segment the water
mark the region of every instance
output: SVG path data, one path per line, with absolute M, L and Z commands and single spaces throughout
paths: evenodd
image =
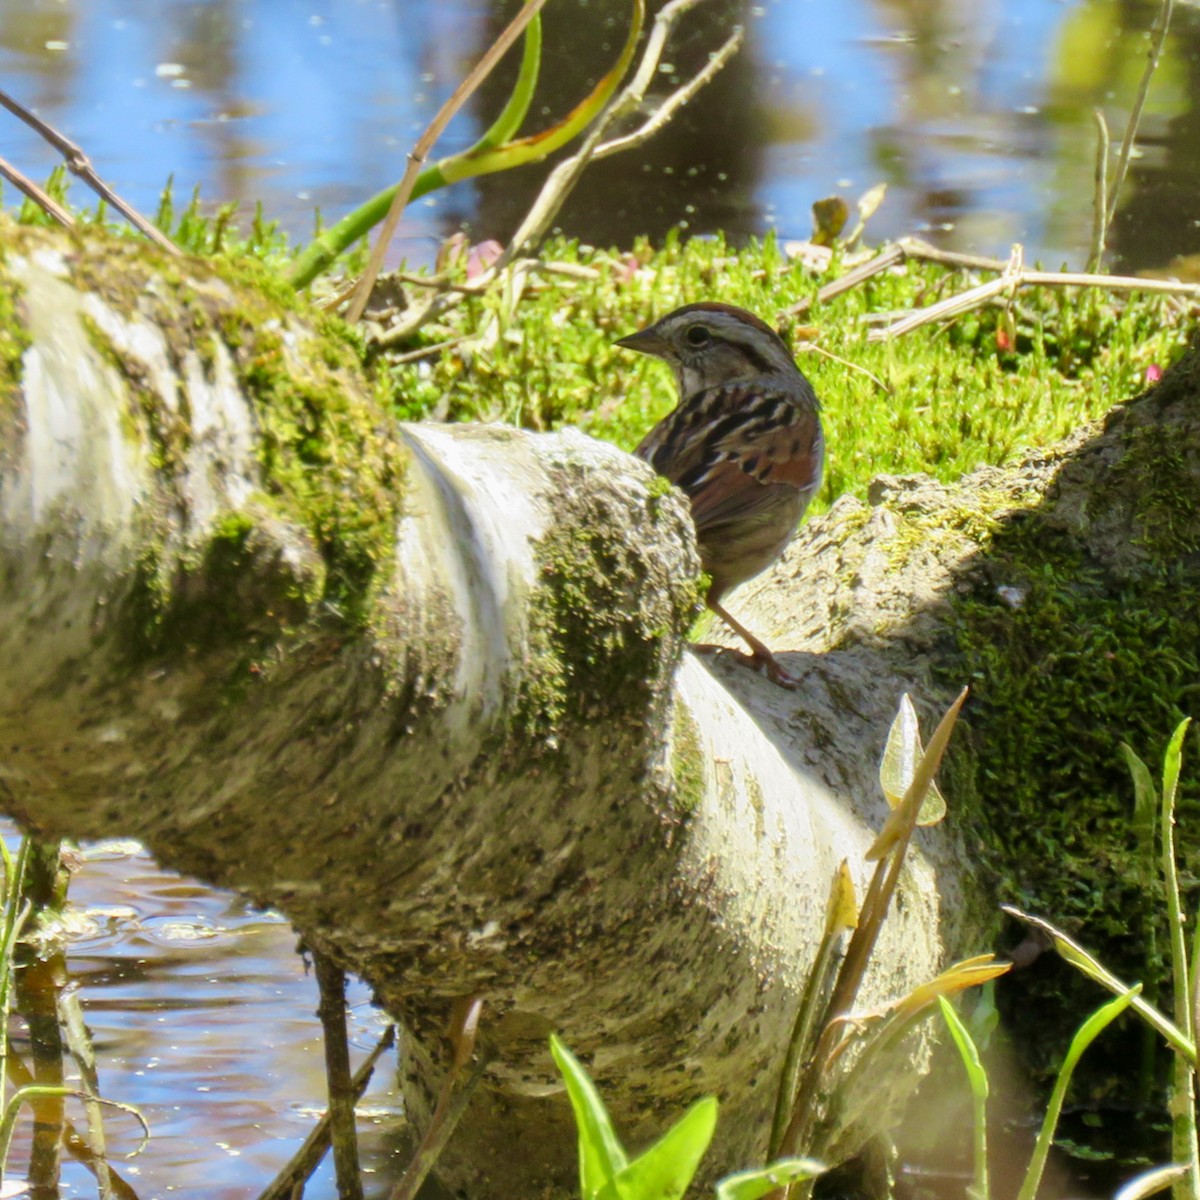
M 684 222 L 696 233 L 722 228 L 737 237 L 776 228 L 789 239 L 809 233 L 811 201 L 836 191 L 854 198 L 878 181 L 889 184 L 889 198 L 869 228 L 875 238 L 917 231 L 955 248 L 1002 255 L 1019 239 L 1030 257 L 1082 266 L 1089 238 L 1095 106 L 1105 109 L 1118 141 L 1145 57 L 1148 28 L 1159 5 L 1123 0 L 788 0 L 709 0 L 688 19 L 667 57 L 682 70 L 702 60 L 736 21 L 748 27 L 747 45 L 719 79 L 653 144 L 595 167 L 561 218 L 566 231 L 596 243 L 619 243 Z M 151 209 L 168 174 L 185 193 L 197 185 L 209 201 L 237 200 L 247 212 L 256 199 L 298 240 L 309 235 L 316 205 L 331 220 L 400 176 L 406 150 L 514 5 L 496 7 L 482 0 L 161 0 L 151 7 L 122 0 L 0 0 L 0 75 L 5 86 L 83 145 L 100 171 L 141 209 Z M 1143 124 L 1142 148 L 1113 238 L 1117 261 L 1127 269 L 1160 266 L 1176 255 L 1200 252 L 1200 7 L 1177 4 L 1174 26 Z M 550 0 L 542 84 L 528 128 L 566 112 L 614 55 L 626 21 L 627 0 Z M 505 236 L 546 170 L 535 166 L 440 192 L 415 205 L 402 224 L 399 246 L 412 261 L 429 261 L 439 240 L 464 222 L 474 237 Z M 39 178 L 57 161 L 53 152 L 12 118 L 0 117 L 0 153 Z M 504 102 L 504 80 L 489 83 L 445 136 L 445 151 L 468 146 Z
M 234 898 L 161 870 L 136 844 L 116 842 L 88 848 L 84 865 L 72 879 L 70 896 L 80 927 L 68 950 L 68 969 L 94 1040 L 102 1095 L 138 1108 L 151 1126 L 152 1137 L 142 1154 L 128 1162 L 119 1157 L 137 1147 L 139 1130 L 131 1116 L 109 1112 L 105 1125 L 113 1165 L 143 1200 L 200 1194 L 220 1200 L 256 1197 L 299 1146 L 324 1108 L 325 1082 L 315 980 L 295 951 L 296 935 L 278 915 L 256 911 Z M 368 1195 L 385 1195 L 405 1160 L 393 1154 L 401 1113 L 390 1087 L 395 1052 L 383 1057 L 364 1101 L 361 1128 Z M 349 987 L 351 1055 L 355 1067 L 368 1055 L 386 1026 L 361 984 Z M 83 1167 L 63 1159 L 62 1195 L 95 1196 L 95 1181 Z M 23 1173 L 29 1122 L 22 1117 L 10 1168 L 18 1177 Z M 314 1180 L 312 1195 L 333 1193 L 328 1162 Z M 79 1105 L 73 1101 L 68 1112 L 80 1130 L 85 1124 Z

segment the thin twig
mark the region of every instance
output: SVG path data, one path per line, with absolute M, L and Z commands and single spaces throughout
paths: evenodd
M 578 152 L 552 171 L 518 229 L 492 269 L 497 272 L 518 254 L 526 252 L 539 242 L 591 161 L 641 143 L 649 137 L 721 69 L 742 42 L 742 29 L 737 28 L 701 71 L 664 101 L 650 118 L 637 130 L 607 143 L 602 141 L 616 118 L 639 109 L 655 76 L 669 35 L 681 17 L 704 0 L 672 0 L 657 15 L 637 70 L 631 80 L 598 117 Z M 659 115 L 665 108 L 668 114 L 659 121 Z
M 653 136 L 671 120 L 677 110 L 687 104 L 724 66 L 739 48 L 744 37 L 744 31 L 741 26 L 736 26 L 729 37 L 695 76 L 663 100 L 651 117 L 639 128 L 627 134 L 604 143 L 597 148 L 594 157 L 597 161 L 616 153 L 642 144 Z
M 1108 226 L 1108 161 L 1110 150 L 1110 139 L 1108 127 L 1103 111 L 1095 107 L 1093 115 L 1097 130 L 1097 144 L 1094 168 L 1093 222 L 1091 248 L 1087 264 L 1088 272 L 1096 272 L 1101 264 L 1106 245 Z
M 1006 260 L 985 257 L 944 250 L 916 238 L 905 237 L 890 245 L 867 261 L 820 289 L 814 297 L 805 297 L 779 313 L 780 319 L 803 314 L 816 302 L 824 303 L 853 288 L 897 264 L 910 258 L 960 269 L 1002 271 L 1008 266 Z
M 58 223 L 68 229 L 74 228 L 76 224 L 74 217 L 61 206 L 40 187 L 6 160 L 0 158 L 0 174 L 10 182 Z
M 492 70 L 547 0 L 529 0 L 441 107 L 408 156 L 405 172 L 377 238 L 367 265 L 346 315 L 347 322 L 355 324 L 361 317 L 402 213 L 407 205 L 421 169 L 430 151 L 452 118 Z
M 1110 226 L 1114 218 L 1119 197 L 1125 178 L 1152 77 L 1156 71 L 1169 28 L 1175 0 L 1163 0 L 1158 19 L 1151 36 L 1151 43 L 1146 64 L 1125 130 L 1109 195 L 1105 226 Z
M 79 146 L 33 113 L 5 91 L 0 90 L 0 104 L 37 132 L 63 155 L 68 169 L 94 190 L 101 198 L 162 249 L 176 256 L 182 255 L 182 251 L 163 233 L 122 199 L 96 172 L 87 156 Z
M 107 1159 L 106 1138 L 94 1046 L 82 1012 L 78 987 L 68 986 L 57 997 L 57 1007 L 67 1044 L 80 1076 L 80 1089 L 87 1098 L 84 1102 L 88 1133 L 88 1141 L 94 1160 L 99 1200 L 114 1200 L 115 1192 Z
M 871 330 L 868 341 L 879 341 L 900 336 L 928 323 L 960 315 L 977 307 L 994 296 L 1026 286 L 1086 287 L 1119 292 L 1125 291 L 1184 296 L 1200 299 L 1200 285 L 1134 277 L 1090 273 L 1048 272 L 1022 269 L 978 285 L 966 291 L 914 312 L 885 327 Z
M 318 1015 L 322 1025 L 328 1095 L 328 1109 L 337 1187 L 339 1200 L 364 1200 L 358 1153 L 354 1092 L 350 1069 L 346 1024 L 345 977 L 343 970 L 322 952 L 311 950 L 320 996 Z
M 78 1131 L 68 1117 L 62 1125 L 63 1145 L 68 1154 L 94 1175 L 98 1175 L 98 1163 L 92 1150 L 87 1141 Z M 15 1048 L 9 1042 L 7 1058 L 8 1067 L 17 1089 L 35 1085 L 35 1078 L 32 1072 L 20 1057 Z M 110 1165 L 105 1163 L 109 1180 L 115 1200 L 138 1200 L 137 1194 L 131 1185 Z
M 891 395 L 894 390 L 870 370 L 820 346 L 814 342 L 801 343 L 798 349 L 816 352 L 838 363 L 848 369 L 864 375 L 874 383 L 884 394 Z
M 421 327 L 461 303 L 464 294 L 484 292 L 509 268 L 524 261 L 516 255 L 541 239 L 588 163 L 599 153 L 609 154 L 645 139 L 661 126 L 656 113 L 640 128 L 607 151 L 602 140 L 616 118 L 626 112 L 638 110 L 655 76 L 668 37 L 679 17 L 704 0 L 673 0 L 657 16 L 637 69 L 630 83 L 610 101 L 593 123 L 579 151 L 552 171 L 516 233 L 495 261 L 471 282 L 442 284 L 444 289 L 422 306 L 413 308 L 405 321 L 382 334 L 379 343 L 392 346 L 403 341 Z M 720 69 L 740 44 L 742 34 L 739 28 L 701 71 L 662 103 L 672 113 L 684 103 Z M 346 319 L 354 320 L 353 306 Z M 531 269 L 542 269 L 540 264 L 532 264 Z
M 393 366 L 416 361 L 433 356 L 463 343 L 468 340 L 470 335 L 460 335 L 449 339 L 388 358 L 388 365 Z
M 461 304 L 467 297 L 484 293 L 497 281 L 490 267 L 488 271 L 472 280 L 452 282 L 444 277 L 433 286 L 436 293 L 428 302 L 405 311 L 404 319 L 378 334 L 373 344 L 384 350 L 405 342 L 434 318 Z M 600 278 L 599 271 L 582 275 L 575 270 L 575 264 L 555 264 L 522 258 L 510 264 L 510 273 L 535 272 L 539 274 L 564 275 L 573 278 Z M 474 340 L 471 335 L 453 341 Z M 388 361 L 399 362 L 403 358 L 395 358 Z M 435 277 L 416 277 L 420 280 Z
M 481 1081 L 489 1060 L 481 1055 L 464 1084 L 455 1092 L 444 1086 L 429 1127 L 408 1167 L 390 1196 L 388 1200 L 412 1200 L 434 1166 L 453 1132 L 459 1123 L 474 1092 Z M 454 1072 L 450 1084 L 458 1075 Z
M 481 1055 L 470 1077 L 458 1096 L 454 1096 L 455 1086 L 464 1068 L 469 1065 L 474 1054 L 484 1002 L 477 994 L 458 997 L 452 1006 L 448 1034 L 452 1050 L 451 1064 L 443 1081 L 433 1115 L 409 1166 L 391 1193 L 389 1200 L 413 1200 L 429 1172 L 435 1164 L 451 1134 L 461 1118 L 471 1094 L 481 1079 L 487 1063 L 487 1056 Z
M 670 95 L 639 129 L 605 144 L 602 140 L 617 117 L 640 108 L 657 72 L 668 36 L 681 16 L 704 0 L 673 0 L 657 15 L 635 74 L 628 85 L 614 97 L 594 121 L 579 151 L 552 171 L 519 228 L 498 258 L 481 275 L 466 283 L 445 284 L 443 292 L 413 310 L 403 324 L 388 329 L 379 342 L 392 346 L 406 340 L 420 327 L 461 303 L 463 294 L 485 292 L 517 259 L 523 250 L 539 242 L 590 161 L 640 143 L 657 131 L 667 118 L 657 119 L 663 107 L 671 115 L 720 70 L 741 43 L 742 31 L 738 28 L 695 76 Z M 353 306 L 346 319 L 355 320 Z M 540 263 L 530 269 L 541 270 Z
M 812 1150 L 807 1137 L 817 1110 L 818 1083 L 837 1038 L 841 1019 L 848 1014 L 856 999 L 898 883 L 923 800 L 935 777 L 967 693 L 965 687 L 942 717 L 918 763 L 902 800 L 892 811 L 867 855 L 878 861 L 859 910 L 858 918 L 824 1010 L 825 1018 L 814 1049 L 804 1069 L 796 1093 L 796 1106 L 779 1143 L 780 1152 L 789 1155 Z
M 288 1200 L 295 1194 L 302 1193 L 306 1181 L 316 1171 L 330 1145 L 330 1118 L 328 1110 L 319 1120 L 303 1143 L 273 1181 L 259 1196 L 257 1200 Z M 389 1025 L 368 1057 L 353 1076 L 352 1085 L 355 1101 L 360 1101 L 369 1084 L 379 1058 L 395 1043 L 395 1025 Z

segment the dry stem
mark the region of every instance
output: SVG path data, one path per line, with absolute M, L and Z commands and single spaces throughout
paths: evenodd
M 0 89 L 0 104 L 36 131 L 63 155 L 68 169 L 87 184 L 105 201 L 124 216 L 127 220 L 165 251 L 177 256 L 183 254 L 172 241 L 123 199 L 99 177 L 83 150 L 59 131 L 26 108 L 10 95 Z M 48 197 L 39 189 L 40 197 L 30 192 L 5 170 L 4 174 L 60 223 L 69 224 L 47 206 Z
M 699 72 L 664 100 L 655 111 L 638 129 L 607 142 L 601 141 L 616 119 L 639 109 L 657 71 L 668 38 L 681 17 L 703 0 L 671 0 L 656 17 L 638 68 L 630 82 L 611 102 L 598 118 L 578 152 L 552 171 L 519 228 L 493 268 L 498 271 L 518 254 L 527 251 L 543 238 L 551 223 L 590 162 L 641 144 L 650 138 L 720 70 L 740 45 L 744 33 L 739 26 Z
M 547 0 L 529 0 L 523 7 L 442 106 L 409 154 L 405 172 L 377 238 L 368 263 L 346 315 L 350 323 L 356 323 L 362 315 L 401 215 L 408 203 L 420 171 L 430 151 L 452 118 L 493 69 Z
M 6 160 L 0 158 L 0 174 L 15 186 L 59 224 L 68 229 L 74 228 L 76 223 L 74 217 L 61 206 L 40 187 Z
M 391 327 L 379 341 L 388 347 L 404 341 L 429 321 L 459 304 L 466 294 L 482 292 L 492 285 L 506 268 L 516 269 L 528 260 L 516 257 L 541 239 L 590 161 L 642 143 L 659 130 L 674 113 L 712 79 L 739 47 L 744 33 L 738 27 L 698 73 L 666 98 L 638 129 L 607 142 L 601 140 L 619 116 L 639 109 L 657 72 L 668 37 L 681 17 L 704 0 L 673 0 L 657 15 L 635 74 L 628 85 L 614 97 L 597 118 L 578 152 L 553 169 L 516 233 L 494 263 L 476 279 L 462 284 L 446 284 L 441 291 L 415 310 L 401 325 Z M 531 269 L 542 269 L 541 264 L 531 263 Z M 346 319 L 356 319 L 351 311 Z
M 1200 300 L 1200 285 L 1127 276 L 1119 276 L 1088 272 L 1049 272 L 1023 268 L 1021 247 L 1014 247 L 1014 255 L 1007 261 L 940 250 L 916 238 L 903 238 L 887 247 L 875 257 L 819 290 L 814 300 L 826 302 L 907 259 L 935 262 L 958 268 L 999 272 L 998 277 L 931 305 L 899 316 L 883 327 L 871 330 L 867 340 L 878 341 L 900 336 L 931 322 L 957 316 L 1004 295 L 1009 305 L 1019 288 L 1029 286 L 1093 287 L 1113 291 L 1141 291 Z M 811 306 L 814 298 L 807 297 L 779 313 L 781 319 L 803 313 Z
M 314 1127 L 304 1142 L 272 1183 L 261 1194 L 257 1200 L 286 1200 L 298 1192 L 302 1195 L 305 1183 L 320 1164 L 330 1144 L 330 1118 L 328 1110 Z M 353 1076 L 352 1084 L 355 1101 L 360 1100 L 370 1082 L 377 1061 L 395 1042 L 395 1025 L 389 1025 L 367 1059 Z

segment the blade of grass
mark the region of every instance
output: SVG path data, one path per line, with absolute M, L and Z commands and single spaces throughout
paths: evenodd
M 507 169 L 520 165 L 540 161 L 570 141 L 591 123 L 608 103 L 629 68 L 644 24 L 645 0 L 633 0 L 632 18 L 625 42 L 614 64 L 597 83 L 591 92 L 572 109 L 562 120 L 545 130 L 478 153 L 455 156 L 438 164 L 446 183 Z
M 1132 153 L 1133 146 L 1151 81 L 1158 65 L 1169 28 L 1173 11 L 1174 0 L 1163 0 L 1152 36 L 1147 61 L 1130 114 L 1123 137 L 1116 169 L 1109 192 L 1108 205 L 1105 225 L 1110 227 L 1114 217 Z
M 764 1167 L 751 1169 L 728 1176 L 718 1182 L 715 1189 L 717 1200 L 759 1200 L 773 1192 L 787 1188 L 794 1184 L 814 1179 L 827 1169 L 823 1164 L 812 1159 L 791 1158 L 773 1162 Z
M 76 226 L 75 218 L 60 204 L 42 188 L 5 159 L 0 158 L 0 176 L 16 186 L 32 203 L 36 205 L 56 222 L 65 228 L 72 229 Z
M 1094 165 L 1093 223 L 1090 254 L 1085 268 L 1089 272 L 1097 272 L 1101 266 L 1107 238 L 1108 218 L 1108 161 L 1110 149 L 1110 137 L 1107 123 L 1102 109 L 1094 108 L 1093 118 L 1097 131 L 1097 144 Z
M 1194 1045 L 1195 1035 L 1191 979 L 1193 965 L 1188 960 L 1183 911 L 1175 852 L 1175 802 L 1182 759 L 1182 744 L 1190 723 L 1190 718 L 1183 718 L 1173 733 L 1164 756 L 1160 822 L 1163 877 L 1167 901 L 1172 964 L 1175 1023 Z M 1175 1195 L 1197 1200 L 1200 1195 L 1200 1142 L 1197 1137 L 1195 1063 L 1176 1053 L 1173 1066 L 1172 1140 L 1173 1158 L 1189 1165 L 1188 1175 L 1174 1186 Z
M 1153 1168 L 1142 1173 L 1125 1183 L 1113 1196 L 1113 1200 L 1140 1200 L 1165 1190 L 1187 1173 L 1188 1169 L 1187 1164 L 1172 1164 Z
M 501 113 L 477 142 L 465 152 L 466 156 L 480 155 L 508 141 L 518 132 L 528 113 L 540 72 L 542 45 L 542 27 L 540 13 L 535 13 L 525 31 L 522 60 L 513 89 Z
M 1124 994 L 1105 1004 L 1086 1020 L 1074 1036 L 1058 1073 L 1045 1116 L 1017 1200 L 1034 1200 L 1044 1169 L 1070 1080 L 1076 1065 L 1084 1052 L 1106 1027 L 1128 1008 L 1140 989 L 1139 984 Z
M 938 1002 L 941 1013 L 957 1049 L 967 1075 L 973 1102 L 973 1180 L 968 1193 L 975 1200 L 988 1200 L 990 1193 L 987 1144 L 987 1101 L 989 1093 L 988 1077 L 977 1048 L 966 1027 L 945 996 L 938 996 Z
M 1050 922 L 1008 905 L 1001 905 L 1002 911 L 1035 928 L 1039 929 L 1050 937 L 1056 951 L 1072 966 L 1101 986 L 1119 996 L 1130 993 L 1130 986 L 1107 970 L 1101 963 L 1078 943 Z M 1131 1005 L 1135 1013 L 1154 1028 L 1175 1051 L 1194 1063 L 1196 1058 L 1196 1046 L 1168 1017 L 1136 994 Z
M 794 1108 L 805 1054 L 810 1048 L 816 1023 L 817 1007 L 832 974 L 835 953 L 839 939 L 846 931 L 855 927 L 857 920 L 853 883 L 847 861 L 843 860 L 835 872 L 831 884 L 824 931 L 813 965 L 807 975 L 781 1072 L 768 1150 L 768 1158 L 773 1160 L 779 1156 L 788 1120 Z

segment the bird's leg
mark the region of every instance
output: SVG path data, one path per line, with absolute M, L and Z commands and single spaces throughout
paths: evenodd
M 742 637 L 751 648 L 752 654 L 733 651 L 743 662 L 752 667 L 764 666 L 768 678 L 777 685 L 789 689 L 796 689 L 800 681 L 788 673 L 778 662 L 767 646 L 737 621 L 718 603 L 710 597 L 707 602 L 708 607 L 715 613 L 735 632 Z

